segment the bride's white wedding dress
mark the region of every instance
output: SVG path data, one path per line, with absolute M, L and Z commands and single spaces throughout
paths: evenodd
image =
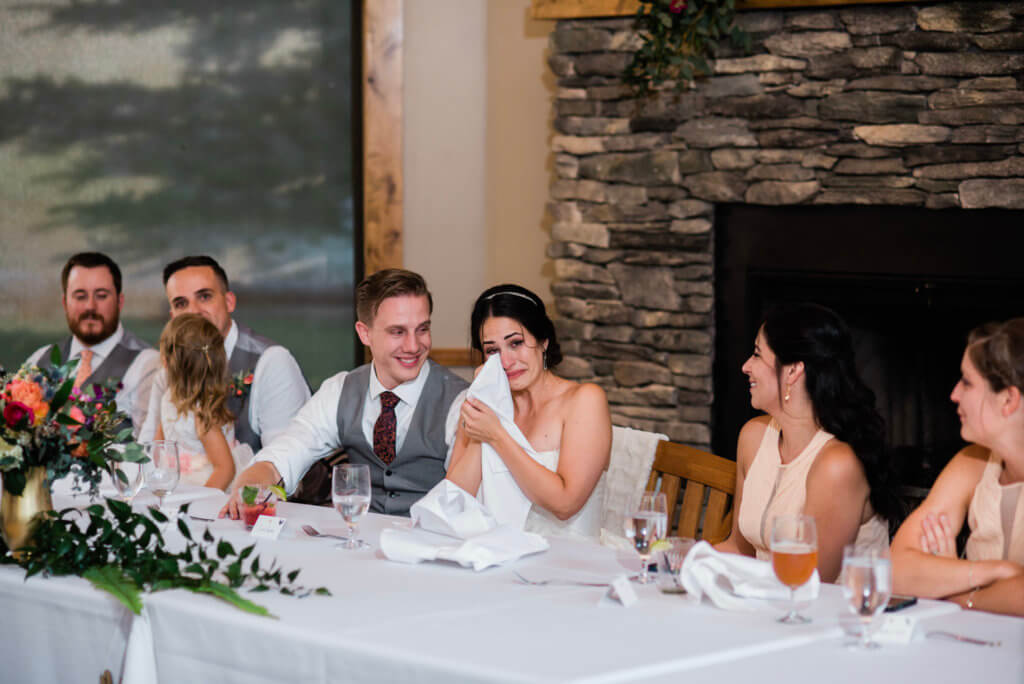
M 533 532 L 546 536 L 581 537 L 596 539 L 600 536 L 607 472 L 604 472 L 584 506 L 572 517 L 564 521 L 560 520 L 548 511 L 535 505 L 531 506 L 524 529 L 529 532 Z M 534 452 L 535 459 L 551 471 L 557 470 L 559 455 L 558 450 L 543 452 Z

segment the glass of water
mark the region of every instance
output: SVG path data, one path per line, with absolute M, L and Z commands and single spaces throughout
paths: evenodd
M 860 621 L 860 640 L 851 645 L 864 649 L 874 649 L 880 647 L 871 638 L 877 623 L 892 593 L 892 570 L 888 547 L 868 548 L 849 545 L 844 548 L 840 583 L 849 608 Z
M 122 501 L 130 505 L 144 484 L 143 474 L 143 468 L 141 463 L 124 461 L 118 462 L 111 461 L 108 465 L 112 482 Z
M 635 581 L 641 584 L 646 584 L 652 581 L 648 571 L 651 549 L 655 542 L 666 537 L 667 524 L 666 498 L 664 493 L 644 493 L 642 497 L 638 508 L 627 513 L 625 520 L 625 536 L 635 547 L 640 557 L 641 563 L 641 570 Z
M 344 463 L 334 466 L 332 473 L 332 503 L 348 525 L 348 537 L 336 547 L 346 549 L 359 549 L 369 545 L 356 537 L 359 519 L 368 511 L 371 499 L 371 483 L 368 465 Z
M 178 445 L 175 441 L 158 440 L 144 445 L 145 452 L 150 461 L 145 464 L 144 472 L 145 486 L 158 498 L 158 511 L 163 509 L 165 497 L 175 489 L 180 479 L 180 467 Z

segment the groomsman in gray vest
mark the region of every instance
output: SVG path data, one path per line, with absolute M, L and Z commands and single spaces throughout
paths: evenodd
M 310 396 L 309 387 L 296 360 L 288 350 L 233 320 L 231 315 L 236 305 L 236 296 L 230 289 L 226 273 L 216 260 L 208 256 L 189 256 L 170 263 L 164 268 L 163 279 L 172 317 L 185 313 L 198 313 L 212 322 L 222 334 L 232 376 L 243 380 L 239 392 L 231 393 L 226 404 L 235 417 L 235 436 L 239 441 L 250 445 L 254 453 L 282 432 Z M 161 398 L 166 388 L 166 374 L 161 370 L 155 380 L 146 424 L 140 434 L 140 441 L 151 440 L 159 423 Z
M 49 368 L 51 351 L 55 345 L 59 351 L 61 365 L 72 359 L 79 358 L 75 387 L 117 379 L 122 385 L 114 399 L 118 402 L 118 409 L 128 417 L 136 434 L 144 419 L 154 376 L 160 365 L 160 352 L 136 337 L 121 324 L 121 309 L 126 301 L 121 289 L 121 270 L 112 258 L 98 252 L 82 252 L 71 257 L 60 272 L 63 307 L 71 335 L 54 345 L 47 344 L 33 352 L 26 362 L 42 368 Z
M 339 449 L 345 450 L 349 463 L 369 464 L 372 488 L 371 511 L 396 515 L 408 515 L 410 506 L 445 476 L 445 462 L 453 441 L 467 382 L 430 359 L 432 298 L 421 275 L 400 269 L 386 269 L 364 279 L 356 289 L 357 335 L 372 352 L 372 362 L 328 378 L 283 434 L 258 453 L 253 464 L 240 474 L 224 512 L 237 519 L 237 491 L 246 484 L 282 484 L 292 493 L 304 474 L 317 460 Z
M 30 356 L 26 363 L 49 368 L 53 346 L 59 350 L 62 363 L 79 358 L 74 387 L 118 379 L 121 386 L 115 397 L 119 410 L 128 416 L 136 434 L 143 423 L 147 408 L 154 375 L 159 366 L 159 353 L 122 326 L 119 319 L 124 300 L 121 271 L 116 263 L 105 254 L 94 252 L 74 254 L 66 263 L 61 271 L 62 299 L 67 322 L 71 335 L 55 345 L 45 345 Z

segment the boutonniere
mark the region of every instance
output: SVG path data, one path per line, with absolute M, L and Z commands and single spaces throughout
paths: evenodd
M 229 398 L 237 397 L 243 400 L 250 394 L 253 380 L 253 371 L 245 371 L 243 370 L 232 376 L 228 387 L 228 394 Z

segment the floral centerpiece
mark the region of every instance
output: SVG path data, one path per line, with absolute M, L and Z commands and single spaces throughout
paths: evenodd
M 52 482 L 70 474 L 75 477 L 75 490 L 85 487 L 91 495 L 96 495 L 102 476 L 111 461 L 144 461 L 145 457 L 140 446 L 134 442 L 126 416 L 118 411 L 114 397 L 118 387 L 111 383 L 91 385 L 87 388 L 73 388 L 78 360 L 62 365 L 56 348 L 51 356 L 51 366 L 47 368 L 26 365 L 11 376 L 0 371 L 0 470 L 3 477 L 3 498 L 0 504 L 0 527 L 9 546 L 19 548 L 30 536 L 29 522 L 14 512 L 31 498 L 36 511 L 50 508 L 49 487 Z M 17 540 L 7 537 L 12 524 L 22 528 Z

